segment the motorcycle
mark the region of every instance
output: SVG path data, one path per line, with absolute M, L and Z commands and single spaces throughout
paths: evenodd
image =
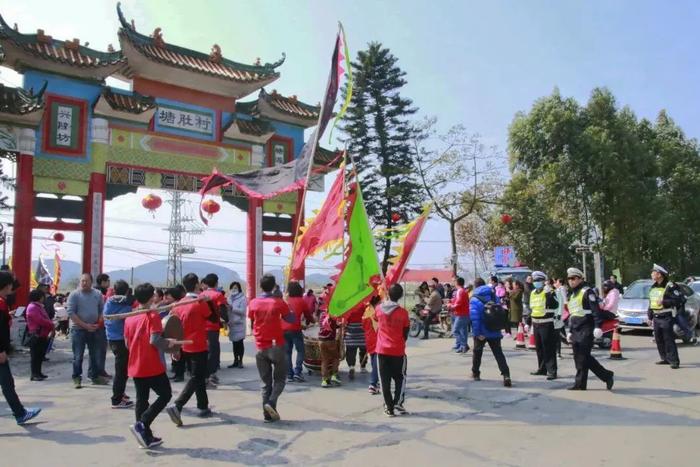
M 451 325 L 448 311 L 443 307 L 440 313 L 432 316 L 429 329 L 429 333 L 437 334 L 438 337 L 446 337 L 450 331 Z M 412 337 L 419 337 L 424 331 L 424 326 L 423 321 L 428 312 L 422 304 L 417 304 L 412 310 L 412 314 L 410 318 L 410 322 L 409 335 Z
M 602 322 L 600 328 L 602 332 L 601 336 L 597 338 L 594 338 L 594 345 L 597 345 L 601 349 L 609 349 L 612 345 L 612 338 L 615 330 L 618 326 L 619 323 L 617 319 L 610 319 Z

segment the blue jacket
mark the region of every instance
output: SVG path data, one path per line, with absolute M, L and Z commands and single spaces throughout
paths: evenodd
M 115 295 L 108 298 L 104 306 L 104 315 L 108 315 L 126 313 L 132 311 L 132 306 L 133 300 L 129 297 Z M 116 320 L 105 320 L 105 327 L 107 339 L 111 341 L 115 341 L 124 340 L 124 319 L 120 319 Z
M 485 305 L 478 297 L 485 301 L 492 301 L 496 304 L 498 301 L 495 292 L 490 286 L 485 285 L 477 288 L 474 292 L 470 301 L 470 316 L 472 324 L 472 330 L 475 338 L 482 335 L 486 337 L 486 339 L 502 339 L 502 335 L 500 331 L 489 331 L 484 324 L 483 320 Z

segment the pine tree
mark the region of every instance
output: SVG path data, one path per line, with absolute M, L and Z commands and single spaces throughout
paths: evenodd
M 369 43 L 368 50 L 358 52 L 357 60 L 352 63 L 355 85 L 352 99 L 345 118 L 343 129 L 347 136 L 348 150 L 359 176 L 368 214 L 374 228 L 387 228 L 395 225 L 394 214 L 398 214 L 404 222 L 420 211 L 425 194 L 417 178 L 416 155 L 411 143 L 415 133 L 409 117 L 417 112 L 411 100 L 401 96 L 400 91 L 406 83 L 405 74 L 397 65 L 398 59 L 379 43 Z M 388 235 L 377 240 L 383 271 L 388 269 L 392 239 Z

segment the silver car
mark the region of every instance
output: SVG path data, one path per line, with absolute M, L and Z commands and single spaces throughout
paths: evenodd
M 618 317 L 621 329 L 651 329 L 648 324 L 647 319 L 647 311 L 649 307 L 648 295 L 652 284 L 652 280 L 647 279 L 634 281 L 625 291 L 620 300 L 618 308 Z M 691 329 L 695 329 L 698 325 L 698 315 L 700 308 L 700 293 L 695 291 L 700 291 L 700 281 L 689 284 L 690 286 L 681 283 L 677 283 L 687 300 L 685 306 L 689 316 L 689 325 Z

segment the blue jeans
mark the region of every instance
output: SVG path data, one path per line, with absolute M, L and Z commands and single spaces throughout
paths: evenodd
M 377 356 L 374 352 L 370 357 L 371 366 L 370 383 L 371 386 L 378 387 L 379 382 Z
M 99 331 L 91 332 L 74 326 L 71 330 L 71 339 L 73 355 L 73 378 L 78 378 L 82 376 L 82 368 L 85 349 L 87 345 L 90 362 L 88 372 L 88 378 L 95 379 L 99 375 L 101 366 L 99 361 L 100 353 L 101 337 Z
M 469 317 L 465 316 L 456 316 L 454 323 L 453 333 L 455 337 L 455 349 L 467 349 L 468 347 L 467 339 L 469 322 Z
M 303 369 L 302 367 L 305 354 L 304 351 L 304 344 L 303 333 L 299 331 L 284 332 L 286 357 L 287 360 L 288 376 L 292 377 L 295 375 L 301 375 Z M 292 366 L 292 354 L 295 347 L 297 353 L 295 366 Z

